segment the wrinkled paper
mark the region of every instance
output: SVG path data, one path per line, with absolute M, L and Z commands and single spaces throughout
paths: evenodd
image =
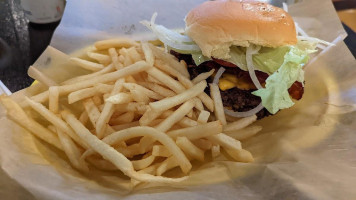
M 4 110 L 0 107 L 0 150 L 1 166 L 8 176 L 17 181 L 24 189 L 18 186 L 13 187 L 14 194 L 6 197 L 24 199 L 181 199 L 331 199 L 356 199 L 356 191 L 353 186 L 356 185 L 356 102 L 356 61 L 343 42 L 346 35 L 331 2 L 326 0 L 306 0 L 290 7 L 289 11 L 299 25 L 310 35 L 336 44 L 324 50 L 314 57 L 306 67 L 306 83 L 304 97 L 292 108 L 281 111 L 275 115 L 255 123 L 263 126 L 263 130 L 255 136 L 242 142 L 243 147 L 250 151 L 255 157 L 255 163 L 241 163 L 226 161 L 217 161 L 206 163 L 195 163 L 189 179 L 181 183 L 170 186 L 166 185 L 142 184 L 131 191 L 128 179 L 120 173 L 94 171 L 89 175 L 83 174 L 73 169 L 63 153 L 59 152 L 34 137 L 27 131 L 6 119 Z M 87 73 L 70 64 L 68 55 L 82 55 L 80 49 L 88 48 L 97 40 L 122 36 L 142 40 L 154 38 L 138 21 L 150 19 L 153 12 L 158 11 L 157 23 L 170 28 L 184 28 L 184 15 L 193 7 L 203 1 L 127 0 L 123 1 L 107 0 L 103 1 L 97 0 L 87 1 L 68 1 L 63 18 L 52 39 L 50 46 L 33 65 L 58 83 L 75 75 Z M 24 95 L 36 94 L 43 89 L 40 84 L 14 94 L 13 98 L 20 102 Z M 180 170 L 174 170 L 168 175 L 176 173 Z

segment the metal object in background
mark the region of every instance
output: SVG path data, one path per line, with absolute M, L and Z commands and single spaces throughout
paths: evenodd
M 62 17 L 65 5 L 65 0 L 21 0 L 21 5 L 24 10 L 26 16 L 29 20 L 31 22 L 41 24 L 49 23 L 59 21 Z
M 0 37 L 0 69 L 3 69 L 9 66 L 11 62 L 11 50 L 7 43 L 3 40 Z
M 4 94 L 9 95 L 13 94 L 12 93 L 2 82 L 0 79 L 0 95 Z

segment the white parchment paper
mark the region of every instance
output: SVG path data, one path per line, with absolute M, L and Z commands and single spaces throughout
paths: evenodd
M 263 126 L 263 131 L 256 136 L 243 142 L 243 147 L 251 151 L 257 161 L 247 164 L 223 161 L 218 161 L 197 166 L 191 173 L 191 177 L 186 181 L 174 187 L 145 184 L 134 190 L 129 190 L 126 184 L 119 175 L 101 172 L 93 172 L 91 176 L 82 174 L 72 169 L 64 155 L 53 150 L 23 129 L 6 119 L 4 111 L 0 109 L 0 147 L 1 167 L 9 176 L 25 188 L 16 190 L 16 196 L 20 199 L 117 199 L 262 199 L 356 199 L 356 135 L 356 62 L 342 40 L 346 35 L 331 2 L 327 0 L 306 0 L 289 8 L 294 19 L 311 35 L 335 43 L 335 45 L 323 51 L 308 64 L 306 71 L 306 84 L 304 98 L 290 109 L 281 111 L 277 115 L 263 119 L 256 123 Z M 62 81 L 76 74 L 85 73 L 77 70 L 69 64 L 67 56 L 101 39 L 124 36 L 142 40 L 152 37 L 138 21 L 150 18 L 153 12 L 158 11 L 157 22 L 171 28 L 184 28 L 184 15 L 193 7 L 203 1 L 127 0 L 123 1 L 109 0 L 78 0 L 67 2 L 67 6 L 61 23 L 54 34 L 51 44 L 55 48 L 48 48 L 34 65 L 56 81 Z M 24 94 L 35 92 L 36 88 L 30 88 L 14 95 L 14 99 L 21 99 Z

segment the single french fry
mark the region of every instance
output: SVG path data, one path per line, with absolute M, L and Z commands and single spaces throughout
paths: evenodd
M 97 107 L 94 103 L 93 100 L 89 98 L 90 99 L 87 99 L 83 101 L 83 105 L 85 109 L 88 114 L 90 120 L 93 126 L 95 127 L 97 121 L 100 115 L 99 109 Z
M 147 109 L 148 111 L 149 107 L 148 105 L 136 102 L 129 102 L 131 103 L 123 104 L 119 104 L 115 105 L 115 111 L 120 113 L 124 112 L 133 111 L 131 112 L 141 113 L 143 114 Z
M 252 116 L 243 118 L 239 120 L 228 124 L 224 126 L 224 132 L 234 131 L 242 129 L 246 127 L 251 124 L 257 120 L 257 116 L 255 115 Z
M 215 111 L 214 110 L 214 103 L 212 99 L 205 93 L 202 93 L 198 95 L 198 97 L 202 102 L 208 109 L 211 112 Z
M 188 116 L 189 118 L 193 118 L 193 110 L 191 110 L 185 115 Z
M 140 85 L 133 83 L 124 83 L 123 85 L 126 89 L 131 90 L 135 89 L 139 90 L 143 93 L 150 98 L 158 100 L 162 99 L 164 98 L 160 95 Z
M 244 162 L 248 163 L 249 162 L 253 162 L 254 160 L 252 154 L 248 151 L 244 149 L 225 149 L 226 152 L 235 160 L 240 162 Z
M 95 77 L 108 73 L 113 72 L 115 68 L 114 68 L 112 64 L 110 64 L 101 70 L 96 72 L 80 76 L 75 77 L 67 80 L 61 83 L 61 85 L 68 85 L 76 83 L 81 81 L 88 80 Z
M 118 151 L 126 157 L 131 158 L 135 156 L 136 155 L 138 155 L 146 152 L 140 151 L 140 149 L 139 144 L 134 144 L 130 145 L 126 147 L 120 147 L 122 146 L 116 147 L 117 152 Z M 87 152 L 89 152 L 88 150 Z
M 125 57 L 123 55 L 119 55 L 118 59 L 121 64 L 123 64 L 125 60 Z
M 162 145 L 154 145 L 152 148 L 152 155 L 159 157 L 170 157 L 172 154 L 167 148 Z
M 204 92 L 204 90 L 207 84 L 206 81 L 203 81 L 185 91 L 175 96 L 166 98 L 159 101 L 154 102 L 149 104 L 152 109 L 155 110 L 160 110 L 162 111 L 167 110 L 184 102 Z
M 214 84 L 209 84 L 210 86 L 210 90 L 211 96 L 214 102 L 214 112 L 217 119 L 221 121 L 223 125 L 225 125 L 227 124 L 224 111 L 223 105 L 220 92 L 218 85 Z
M 103 54 L 91 52 L 87 52 L 88 57 L 89 57 L 97 61 L 101 64 L 106 65 L 110 63 L 111 61 L 110 56 Z
M 123 68 L 123 66 L 119 61 L 117 52 L 115 48 L 109 48 L 108 51 L 108 53 L 111 59 L 113 66 L 118 70 L 122 68 Z
M 201 100 L 198 98 L 194 98 L 196 99 L 195 102 L 196 100 L 195 104 L 195 108 L 196 108 L 201 111 L 205 110 L 204 109 L 204 107 Z
M 78 90 L 69 94 L 68 97 L 68 103 L 71 104 L 84 99 L 92 97 L 98 94 L 101 94 L 94 88 L 86 88 L 84 89 Z
M 163 112 L 161 111 L 157 111 L 153 110 L 149 107 L 146 111 L 142 116 L 139 121 L 140 125 L 142 126 L 150 124 L 151 122 L 160 116 Z
M 134 112 L 127 112 L 118 117 L 113 119 L 110 119 L 109 122 L 110 125 L 116 125 L 120 124 L 129 123 L 133 121 L 134 117 Z
M 213 145 L 211 148 L 212 159 L 213 158 L 215 158 L 220 155 L 220 145 Z
M 187 117 L 184 117 L 183 119 L 178 122 L 178 126 L 179 125 L 183 127 L 188 127 L 197 126 L 198 124 L 198 122 L 191 119 Z M 173 111 L 169 110 L 165 111 L 164 111 L 161 116 L 162 117 L 166 118 L 172 114 L 173 114 Z
M 133 62 L 134 64 L 134 62 L 131 58 L 128 52 L 128 49 L 124 48 L 121 48 L 119 51 L 119 52 L 124 58 L 123 66 L 124 64 L 124 66 L 128 66 L 132 64 Z
M 147 167 L 153 163 L 156 157 L 157 156 L 151 155 L 149 157 L 139 160 L 132 161 L 133 166 L 135 170 L 141 170 Z
M 222 130 L 222 125 L 220 121 L 213 121 L 215 122 L 211 122 L 204 124 L 199 124 L 199 125 L 186 128 L 179 129 L 171 131 L 168 131 L 167 134 L 168 135 L 173 138 L 182 137 L 186 137 L 190 140 L 195 140 L 200 138 L 204 138 L 210 136 L 215 135 L 221 132 Z
M 132 95 L 127 93 L 118 93 L 118 94 L 111 96 L 104 101 L 109 102 L 113 104 L 125 104 L 130 102 L 133 101 Z
M 206 139 L 201 138 L 201 139 L 194 140 L 191 142 L 199 148 L 205 151 L 208 150 L 210 150 L 211 149 L 213 145 L 212 142 Z
M 139 84 L 147 87 L 158 94 L 164 97 L 169 97 L 174 96 L 177 94 L 174 92 L 173 91 L 161 86 L 158 84 L 147 82 L 143 82 L 145 83 L 139 83 Z
M 148 44 L 149 43 L 143 42 L 141 42 L 141 47 L 143 51 L 146 62 L 151 66 L 153 66 L 154 62 L 154 56 L 152 51 Z
M 58 113 L 59 107 L 59 95 L 58 86 L 53 86 L 49 87 L 49 110 L 53 113 Z
M 111 48 L 123 48 L 121 47 L 128 48 L 133 46 L 137 46 L 140 45 L 136 42 L 130 39 L 119 38 L 117 39 L 111 39 L 99 41 L 94 44 L 97 50 L 103 50 Z
M 205 137 L 214 143 L 218 144 L 224 148 L 227 149 L 242 149 L 241 144 L 241 142 L 225 134 L 221 133 L 218 134 Z
M 169 157 L 161 163 L 161 165 L 157 168 L 156 173 L 157 175 L 161 175 L 167 171 L 174 168 L 179 166 L 178 163 L 178 161 L 172 156 L 170 157 Z
M 137 89 L 131 89 L 130 92 L 134 101 L 141 103 L 149 103 L 150 101 L 149 97 L 141 90 L 136 88 Z
M 206 80 L 208 78 L 214 73 L 215 69 L 210 70 L 209 72 L 205 72 L 200 74 L 193 79 L 192 82 L 194 84 L 196 84 L 203 80 Z
M 173 114 L 168 117 L 155 128 L 160 131 L 165 132 L 170 129 L 173 125 L 179 121 L 184 118 L 184 116 L 190 112 L 194 106 L 195 103 L 194 100 L 190 100 L 186 102 L 175 111 L 174 110 Z
M 183 60 L 178 61 L 186 68 L 187 68 L 187 63 Z
M 105 84 L 101 83 L 100 83 L 96 85 L 95 84 L 94 88 L 98 93 L 98 94 L 102 93 L 102 94 L 111 92 L 113 90 L 114 86 L 114 85 Z
M 92 71 L 99 71 L 103 69 L 104 67 L 104 65 L 92 62 L 78 58 L 71 58 L 70 60 L 77 64 L 79 66 L 85 69 Z
M 197 147 L 189 140 L 185 137 L 178 137 L 176 140 L 176 144 L 182 149 L 184 153 L 188 155 L 191 158 L 196 159 L 200 161 L 204 161 L 204 151 L 203 151 Z
M 88 113 L 84 110 L 81 114 L 79 118 L 79 120 L 84 126 L 86 124 L 89 118 Z
M 132 47 L 128 49 L 127 52 L 129 56 L 133 62 L 141 61 L 142 60 L 141 56 L 134 47 Z
M 207 123 L 208 120 L 210 115 L 210 112 L 203 110 L 202 111 L 201 110 L 197 120 L 199 123 Z

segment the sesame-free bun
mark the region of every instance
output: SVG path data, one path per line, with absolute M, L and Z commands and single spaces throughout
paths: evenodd
M 186 34 L 194 40 L 201 49 L 204 55 L 208 57 L 213 57 L 223 59 L 229 58 L 229 47 L 232 45 L 247 47 L 251 44 L 261 45 L 267 47 L 276 47 L 286 45 L 293 45 L 297 43 L 296 33 L 294 21 L 290 15 L 282 9 L 265 3 L 257 2 L 244 2 L 228 0 L 226 1 L 208 1 L 191 10 L 185 18 L 186 26 Z

